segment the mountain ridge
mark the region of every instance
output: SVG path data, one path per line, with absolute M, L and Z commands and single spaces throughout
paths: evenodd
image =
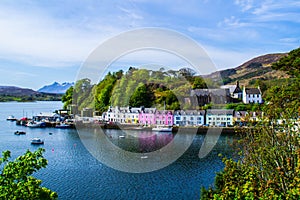
M 40 92 L 54 94 L 64 94 L 70 87 L 74 85 L 74 82 L 70 83 L 68 82 L 64 82 L 61 84 L 57 82 L 55 82 L 49 85 L 46 85 L 36 91 Z
M 231 68 L 217 71 L 203 77 L 214 80 L 216 81 L 220 79 L 220 75 L 223 81 L 224 85 L 235 84 L 236 80 L 240 82 L 240 84 L 247 86 L 252 84 L 253 80 L 258 80 L 256 79 L 265 80 L 271 80 L 276 78 L 280 79 L 281 78 L 288 78 L 289 76 L 284 72 L 272 69 L 271 65 L 276 62 L 281 58 L 287 55 L 289 53 L 274 53 L 270 54 L 267 54 L 255 57 L 234 68 Z

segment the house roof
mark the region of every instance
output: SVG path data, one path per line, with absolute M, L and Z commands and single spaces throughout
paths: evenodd
M 224 85 L 219 88 L 225 89 L 229 89 L 229 92 L 232 93 L 233 93 L 236 87 L 236 85 Z
M 178 110 L 176 111 L 175 111 L 174 115 L 205 115 L 205 110 Z
M 257 88 L 246 88 L 245 90 L 246 94 L 261 94 L 261 91 Z
M 249 114 L 247 111 L 235 111 L 234 114 L 235 117 L 244 117 Z
M 238 86 L 236 86 L 235 91 L 234 89 L 233 93 L 242 93 L 242 91 L 240 87 Z
M 207 115 L 233 115 L 234 110 L 232 109 L 208 109 L 207 111 Z
M 141 113 L 155 113 L 156 112 L 156 108 L 142 108 Z
M 159 114 L 173 114 L 173 111 L 171 110 L 156 110 L 156 112 L 154 113 Z
M 200 96 L 206 96 L 210 95 L 221 96 L 230 96 L 230 90 L 227 88 L 222 88 L 220 89 L 197 89 L 191 90 L 191 96 L 195 96 L 193 95 Z

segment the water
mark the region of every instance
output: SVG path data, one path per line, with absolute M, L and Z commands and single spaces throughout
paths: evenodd
M 0 103 L 0 151 L 11 150 L 13 158 L 24 153 L 28 149 L 35 150 L 39 147 L 30 144 L 30 139 L 34 137 L 39 137 L 45 139 L 45 143 L 42 147 L 46 149 L 44 155 L 48 162 L 47 168 L 41 170 L 34 175 L 43 181 L 43 185 L 58 193 L 60 199 L 200 199 L 200 190 L 202 186 L 207 187 L 213 185 L 215 173 L 221 170 L 224 166 L 217 154 L 221 153 L 230 155 L 232 153 L 228 143 L 232 141 L 234 137 L 221 135 L 216 146 L 205 158 L 199 160 L 198 155 L 199 149 L 203 141 L 204 135 L 197 135 L 189 149 L 176 161 L 170 165 L 162 169 L 147 173 L 127 173 L 115 170 L 103 164 L 92 156 L 82 143 L 76 130 L 48 128 L 42 129 L 34 129 L 15 125 L 15 122 L 6 121 L 7 116 L 14 114 L 18 119 L 25 115 L 29 117 L 40 112 L 49 112 L 62 108 L 61 102 L 49 102 L 21 103 L 12 102 L 8 103 Z M 117 130 L 108 130 L 106 133 L 112 142 L 124 149 L 131 150 L 138 152 L 148 152 L 158 149 L 172 141 L 172 135 L 158 136 L 146 132 L 141 134 L 148 137 L 139 138 L 127 136 L 120 141 L 118 136 L 123 133 Z M 27 134 L 18 136 L 13 134 L 17 130 L 26 132 Z

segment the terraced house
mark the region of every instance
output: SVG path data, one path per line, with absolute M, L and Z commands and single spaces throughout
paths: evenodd
M 206 112 L 206 124 L 208 124 L 210 126 L 218 126 L 222 127 L 233 126 L 233 118 L 234 110 L 232 109 L 208 109 Z
M 205 124 L 205 110 L 179 110 L 174 112 L 174 125 L 179 126 L 200 126 Z

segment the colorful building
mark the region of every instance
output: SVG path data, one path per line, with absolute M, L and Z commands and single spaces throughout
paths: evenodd
M 169 110 L 157 110 L 154 108 L 145 108 L 140 112 L 139 117 L 139 122 L 140 124 L 149 125 L 173 125 L 173 112 Z
M 179 126 L 197 126 L 204 125 L 205 123 L 205 110 L 179 110 L 174 112 L 174 125 Z
M 220 126 L 222 127 L 233 126 L 233 116 L 234 110 L 232 109 L 208 109 L 206 113 L 206 124 L 208 124 L 210 126 Z

